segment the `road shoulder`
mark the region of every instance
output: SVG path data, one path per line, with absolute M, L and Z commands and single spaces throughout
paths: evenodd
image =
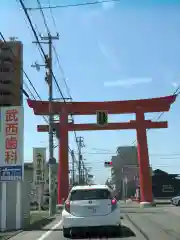
M 14 240 L 30 240 L 41 239 L 42 236 L 49 231 L 51 231 L 55 225 L 56 225 L 61 222 L 61 215 L 57 215 L 53 218 L 53 222 L 52 220 L 51 223 L 40 229 L 37 228 L 33 229 L 29 229 L 25 231 L 23 231 L 17 235 L 9 239 Z

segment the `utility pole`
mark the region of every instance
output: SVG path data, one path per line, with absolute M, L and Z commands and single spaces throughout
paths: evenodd
M 82 163 L 83 170 L 82 168 L 82 174 L 83 184 L 87 184 L 87 170 L 85 166 L 84 161 Z M 84 158 L 84 160 L 85 160 L 85 159 Z
M 73 187 L 75 184 L 75 157 L 74 152 L 75 151 L 71 150 L 72 162 L 72 183 Z
M 81 184 L 82 178 L 81 168 L 82 166 L 82 152 L 81 151 L 84 146 L 85 148 L 84 142 L 84 138 L 82 137 L 77 137 L 77 141 L 79 149 L 79 162 L 78 166 L 79 178 L 79 184 Z
M 53 83 L 52 78 L 53 80 L 52 61 L 52 40 L 59 40 L 59 36 L 58 34 L 55 36 L 51 36 L 49 33 L 48 36 L 40 36 L 42 41 L 45 41 L 40 43 L 44 44 L 48 44 L 49 48 L 49 52 L 48 55 L 45 56 L 45 65 L 40 65 L 36 63 L 31 67 L 36 67 L 37 70 L 39 70 L 41 66 L 45 66 L 47 70 L 45 80 L 47 82 L 49 90 L 49 216 L 52 216 L 53 214 L 53 200 L 54 184 L 54 180 L 52 174 L 52 166 L 55 162 L 54 154 L 53 135 L 53 129 L 54 119 L 52 110 L 53 94 Z
M 82 160 L 82 176 L 81 174 L 82 178 L 82 184 L 84 184 L 84 162 Z
M 85 184 L 88 184 L 88 172 L 86 166 L 85 169 Z

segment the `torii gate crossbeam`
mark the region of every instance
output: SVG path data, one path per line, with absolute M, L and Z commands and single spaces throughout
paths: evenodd
M 60 115 L 60 122 L 55 126 L 58 130 L 60 138 L 59 153 L 58 183 L 58 204 L 62 203 L 62 199 L 67 197 L 69 188 L 68 187 L 69 182 L 68 175 L 68 131 L 79 130 L 101 130 L 124 129 L 136 129 L 137 134 L 138 148 L 139 174 L 140 178 L 141 198 L 141 202 L 152 202 L 152 186 L 151 179 L 149 171 L 149 160 L 147 138 L 146 133 L 146 129 L 155 128 L 167 128 L 167 122 L 152 122 L 149 120 L 145 120 L 144 114 L 147 112 L 162 112 L 169 111 L 171 104 L 176 100 L 176 95 L 158 98 L 137 100 L 124 101 L 108 102 L 73 102 L 69 103 L 55 102 L 52 105 L 52 111 L 54 115 Z M 68 115 L 72 114 L 77 115 L 91 115 L 96 114 L 97 111 L 106 111 L 110 114 L 136 113 L 136 120 L 125 123 L 111 123 L 106 126 L 102 126 L 100 127 L 95 124 L 74 124 L 68 123 Z M 35 115 L 48 115 L 49 103 L 48 101 L 40 101 L 28 100 L 29 107 L 33 108 Z M 46 130 L 48 130 L 48 126 L 45 126 Z M 43 128 L 40 125 L 39 128 Z

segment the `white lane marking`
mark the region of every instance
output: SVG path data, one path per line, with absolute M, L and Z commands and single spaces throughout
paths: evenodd
M 58 228 L 62 223 L 62 220 L 59 221 L 61 222 L 59 222 L 53 226 L 52 227 L 50 230 L 45 233 L 39 238 L 36 240 L 43 240 L 49 236 L 53 231 L 54 230 Z

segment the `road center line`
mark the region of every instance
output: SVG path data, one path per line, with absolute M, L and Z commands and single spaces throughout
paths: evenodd
M 58 228 L 62 223 L 62 221 L 61 219 L 58 223 L 53 226 L 52 227 L 52 228 L 45 233 L 40 237 L 37 239 L 35 240 L 43 240 L 49 236 L 53 231 L 54 230 Z

